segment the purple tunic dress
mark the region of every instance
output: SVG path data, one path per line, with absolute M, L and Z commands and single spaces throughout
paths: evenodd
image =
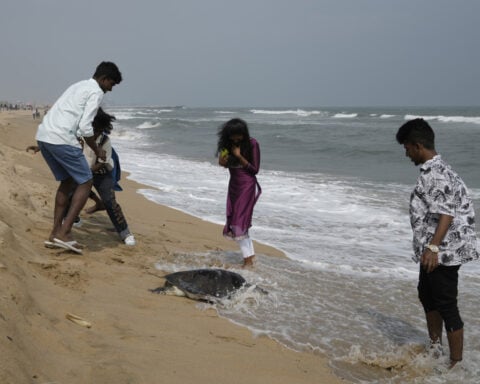
M 251 226 L 254 205 L 257 201 L 261 193 L 261 189 L 256 178 L 260 165 L 260 150 L 258 142 L 253 138 L 251 138 L 252 152 L 252 160 L 246 167 L 234 168 L 229 168 L 230 178 L 228 189 L 226 212 L 226 223 L 222 234 L 237 241 L 249 237 L 248 230 Z

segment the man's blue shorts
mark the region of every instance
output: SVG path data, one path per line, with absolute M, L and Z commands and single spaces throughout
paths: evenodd
M 44 158 L 51 170 L 57 181 L 64 181 L 71 177 L 78 184 L 83 184 L 93 178 L 92 173 L 81 148 L 76 147 L 69 145 L 57 145 L 44 142 L 38 141 L 38 145 Z

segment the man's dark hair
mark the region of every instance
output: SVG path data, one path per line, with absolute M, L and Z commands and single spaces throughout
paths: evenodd
M 427 149 L 434 150 L 435 148 L 434 142 L 435 136 L 433 130 L 430 126 L 424 119 L 420 118 L 415 119 L 411 120 L 401 126 L 396 134 L 396 138 L 399 144 L 403 144 L 407 143 L 414 144 L 421 144 Z
M 110 133 L 113 128 L 112 122 L 116 120 L 114 116 L 107 113 L 101 108 L 99 108 L 95 117 L 92 123 L 93 126 L 95 130 L 101 130 L 107 134 L 111 134 Z
M 122 80 L 122 75 L 117 66 L 112 62 L 107 62 L 105 61 L 100 63 L 97 67 L 95 72 L 93 76 L 94 79 L 98 79 L 102 77 L 105 77 L 114 80 L 116 84 L 119 84 Z

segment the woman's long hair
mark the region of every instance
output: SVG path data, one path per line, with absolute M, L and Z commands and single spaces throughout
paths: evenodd
M 232 143 L 230 137 L 234 135 L 242 135 L 243 138 L 240 144 L 241 154 L 250 162 L 252 159 L 252 146 L 250 141 L 250 137 L 248 128 L 247 123 L 243 120 L 239 118 L 235 118 L 228 121 L 219 127 L 217 135 L 218 135 L 217 156 L 223 149 L 227 149 L 231 154 L 232 150 Z

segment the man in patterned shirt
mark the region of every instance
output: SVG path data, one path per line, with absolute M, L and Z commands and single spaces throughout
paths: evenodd
M 410 218 L 413 234 L 414 261 L 420 264 L 420 271 L 418 288 L 419 298 L 425 310 L 428 332 L 432 345 L 441 344 L 443 324 L 445 326 L 450 352 L 450 368 L 462 360 L 463 346 L 463 324 L 457 305 L 458 270 L 462 264 L 478 258 L 476 247 L 475 220 L 473 204 L 463 181 L 449 165 L 445 163 L 435 150 L 434 141 L 434 132 L 427 122 L 418 118 L 409 121 L 400 127 L 396 136 L 398 143 L 403 145 L 409 158 L 417 165 L 421 165 L 419 178 L 410 198 Z

